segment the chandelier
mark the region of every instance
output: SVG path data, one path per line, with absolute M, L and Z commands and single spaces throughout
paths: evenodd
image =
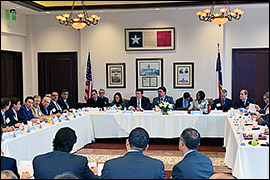
M 56 16 L 56 17 L 61 25 L 70 26 L 78 30 L 83 29 L 86 25 L 89 26 L 92 24 L 95 25 L 97 25 L 99 20 L 100 20 L 100 17 L 94 14 L 93 14 L 90 16 L 89 16 L 85 7 L 84 1 L 81 1 L 83 12 L 76 15 L 78 16 L 73 18 L 73 13 L 75 1 L 73 1 L 72 9 L 70 14 L 66 13 L 65 13 L 62 15 L 60 15 Z
M 213 22 L 216 24 L 220 27 L 220 26 L 228 21 L 232 21 L 233 19 L 238 20 L 240 20 L 241 16 L 241 15 L 245 12 L 237 8 L 233 10 L 235 12 L 232 12 L 229 6 L 229 5 L 228 1 L 224 1 L 225 7 L 220 9 L 220 13 L 214 13 L 215 1 L 214 1 L 211 7 L 211 9 L 205 9 L 204 12 L 200 11 L 196 12 L 196 13 L 201 21 L 208 22 Z

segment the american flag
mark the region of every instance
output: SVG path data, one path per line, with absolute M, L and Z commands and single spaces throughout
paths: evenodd
M 220 54 L 220 50 L 218 50 L 216 66 L 216 70 L 218 73 L 218 94 L 220 99 L 221 95 L 221 91 L 223 87 L 222 82 L 222 78 L 221 65 Z
M 85 93 L 86 93 L 84 97 L 84 99 L 87 101 L 90 97 L 91 99 L 91 92 L 93 88 L 92 75 L 91 68 L 90 53 L 90 51 L 88 55 L 87 66 L 86 75 L 86 79 L 85 86 L 86 84 Z

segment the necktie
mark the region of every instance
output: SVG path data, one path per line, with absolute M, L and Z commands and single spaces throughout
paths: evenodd
M 246 105 L 245 100 L 243 100 L 243 103 L 245 107 Z
M 6 114 L 3 114 L 3 118 L 4 124 L 6 124 L 5 115 Z
M 47 115 L 49 115 L 48 112 L 47 108 L 45 108 L 46 114 Z
M 141 109 L 140 108 L 140 99 L 138 99 L 137 106 L 137 108 Z
M 222 107 L 224 107 L 224 100 L 220 101 L 222 102 Z
M 184 108 L 187 108 L 187 102 L 189 101 L 185 100 L 184 101 Z
M 67 108 L 68 109 L 69 109 L 69 105 L 68 105 L 67 101 L 65 101 Z
M 17 113 L 18 112 L 13 113 L 15 114 L 15 120 L 18 120 Z
M 58 103 L 56 101 L 55 105 L 56 104 L 57 109 L 61 111 L 61 109 Z

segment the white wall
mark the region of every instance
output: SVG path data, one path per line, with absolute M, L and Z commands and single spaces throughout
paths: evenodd
M 239 47 L 251 48 L 256 47 L 269 47 L 269 4 L 266 6 L 257 8 L 242 6 L 239 7 L 246 12 L 240 21 L 229 22 L 222 27 L 209 23 L 200 22 L 195 13 L 205 8 L 191 8 L 163 10 L 162 11 L 144 10 L 126 12 L 102 13 L 98 13 L 101 17 L 100 23 L 96 26 L 87 27 L 79 32 L 70 27 L 60 26 L 54 16 L 50 15 L 42 16 L 27 16 L 27 36 L 23 39 L 19 39 L 20 43 L 13 47 L 12 43 L 15 37 L 9 37 L 5 36 L 1 32 L 1 40 L 6 42 L 3 46 L 1 42 L 1 49 L 22 50 L 26 54 L 23 60 L 28 66 L 24 68 L 24 95 L 30 93 L 34 94 L 38 93 L 37 52 L 59 52 L 78 51 L 78 98 L 79 102 L 83 102 L 86 65 L 88 48 L 90 46 L 94 88 L 99 89 L 104 87 L 108 98 L 112 99 L 113 94 L 117 91 L 121 92 L 124 98 L 128 98 L 133 95 L 136 87 L 135 70 L 135 64 L 136 58 L 147 57 L 152 57 L 163 58 L 164 72 L 164 83 L 168 92 L 175 99 L 181 96 L 183 92 L 189 91 L 194 98 L 196 92 L 200 89 L 205 91 L 207 97 L 216 97 L 216 73 L 215 69 L 217 54 L 217 43 L 220 43 L 222 59 L 223 77 L 224 87 L 228 89 L 229 95 L 231 97 L 231 54 L 232 48 Z M 176 39 L 175 50 L 167 51 L 125 51 L 124 32 L 125 28 L 148 28 L 152 27 L 175 27 L 176 31 Z M 173 89 L 173 62 L 194 62 L 194 89 Z M 122 89 L 106 89 L 106 63 L 122 63 L 126 63 L 126 73 L 127 75 L 126 88 Z M 145 91 L 145 95 L 151 99 L 157 95 L 156 91 Z M 30 77 L 31 82 L 27 82 L 25 77 Z

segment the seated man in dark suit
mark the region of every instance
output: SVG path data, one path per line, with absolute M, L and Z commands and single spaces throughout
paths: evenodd
M 174 105 L 173 97 L 169 96 L 166 95 L 166 88 L 164 87 L 159 87 L 157 93 L 158 91 L 158 97 L 155 97 L 153 100 L 153 102 L 151 108 L 154 109 L 156 105 L 157 105 L 163 101 L 168 102 L 168 103 L 173 104 L 173 109 L 175 108 Z
M 164 165 L 162 161 L 143 155 L 143 151 L 148 149 L 149 135 L 146 130 L 140 127 L 137 127 L 130 132 L 129 137 L 126 141 L 126 146 L 127 152 L 124 156 L 109 160 L 106 161 L 102 170 L 102 174 L 101 178 L 104 179 L 166 179 L 164 169 Z
M 147 97 L 143 96 L 143 90 L 137 89 L 136 92 L 136 96 L 131 97 L 127 105 L 127 108 L 131 110 L 141 111 L 142 110 L 151 110 L 150 101 L 151 100 Z
M 51 115 L 51 111 L 50 106 L 51 98 L 47 97 L 44 97 L 42 100 L 42 101 L 39 106 L 40 106 L 40 109 L 43 115 L 47 116 Z
M 179 150 L 184 153 L 183 158 L 182 160 L 173 167 L 172 175 L 172 179 L 209 179 L 213 174 L 213 166 L 212 162 L 209 157 L 206 156 L 198 152 L 197 149 L 200 143 L 200 133 L 195 129 L 191 128 L 187 128 L 181 133 L 179 143 Z
M 75 131 L 68 127 L 65 127 L 58 130 L 53 141 L 53 151 L 45 154 L 37 155 L 33 160 L 33 165 L 34 175 L 35 179 L 54 179 L 56 176 L 65 172 L 70 172 L 76 176 L 83 179 L 97 179 L 97 177 L 90 169 L 88 165 L 88 161 L 86 157 L 75 155 L 70 153 L 73 147 L 77 140 L 77 135 L 76 137 Z
M 10 120 L 11 125 L 12 125 L 17 128 L 21 126 L 22 121 L 18 120 L 23 118 L 20 117 L 19 119 L 20 114 L 16 113 L 20 110 L 21 106 L 20 99 L 16 98 L 11 98 L 10 101 L 11 101 L 11 105 L 9 109 L 5 112 L 6 118 L 7 116 Z
M 177 99 L 175 103 L 175 109 L 181 110 L 182 109 L 188 109 L 190 105 L 190 104 L 193 100 L 193 98 L 191 97 L 189 92 L 185 92 L 183 95 L 183 97 Z
M 91 92 L 91 99 L 90 97 L 87 101 L 87 107 L 96 108 L 96 107 L 101 108 L 103 108 L 103 100 L 99 98 L 96 90 L 94 88 Z
M 61 113 L 63 111 L 61 107 L 58 102 L 59 95 L 58 94 L 55 90 L 53 93 L 52 91 L 52 96 L 50 104 L 50 108 L 52 113 L 54 114 Z
M 103 102 L 103 107 L 107 107 L 111 104 L 109 104 L 109 99 L 103 95 L 105 95 L 105 90 L 104 89 L 100 89 L 99 92 L 99 97 Z
M 227 91 L 226 89 L 222 89 L 221 93 L 221 97 L 214 100 L 213 109 L 222 110 L 224 111 L 222 112 L 226 112 L 232 107 L 233 109 L 234 105 L 233 107 L 233 101 L 225 96 L 227 96 Z
M 269 128 L 269 106 L 266 110 L 265 115 L 257 118 L 258 124 L 261 125 L 265 126 L 266 124 Z
M 64 89 L 61 93 L 61 97 L 57 100 L 59 101 L 57 101 L 61 108 L 62 108 L 63 112 L 67 112 L 70 111 L 71 108 L 70 107 L 68 100 L 69 93 L 68 90 Z
M 255 103 L 255 99 L 249 98 L 248 95 L 248 91 L 244 89 L 240 91 L 240 95 L 238 100 L 236 100 L 235 105 L 234 109 L 235 108 L 236 109 L 240 108 L 244 108 L 248 107 L 250 103 L 256 104 Z
M 11 104 L 9 99 L 5 98 L 2 98 L 1 101 L 1 129 L 2 127 L 4 132 L 9 132 L 15 130 L 14 126 L 12 124 L 10 119 L 8 119 L 10 118 L 6 116 L 6 112 L 10 107 Z
M 269 107 L 269 92 L 267 92 L 263 94 L 263 100 L 265 103 L 266 104 L 264 108 L 260 108 L 260 106 L 259 105 L 255 105 L 256 110 L 260 113 L 263 114 L 265 114 L 266 109 Z
M 18 114 L 21 114 L 18 117 L 20 121 L 21 121 L 25 124 L 27 124 L 27 121 L 31 121 L 32 123 L 36 123 L 38 119 L 34 117 L 34 116 L 31 109 L 33 105 L 33 100 L 34 100 L 32 96 L 29 96 L 25 98 L 25 104 L 21 106 L 20 111 L 19 109 Z

